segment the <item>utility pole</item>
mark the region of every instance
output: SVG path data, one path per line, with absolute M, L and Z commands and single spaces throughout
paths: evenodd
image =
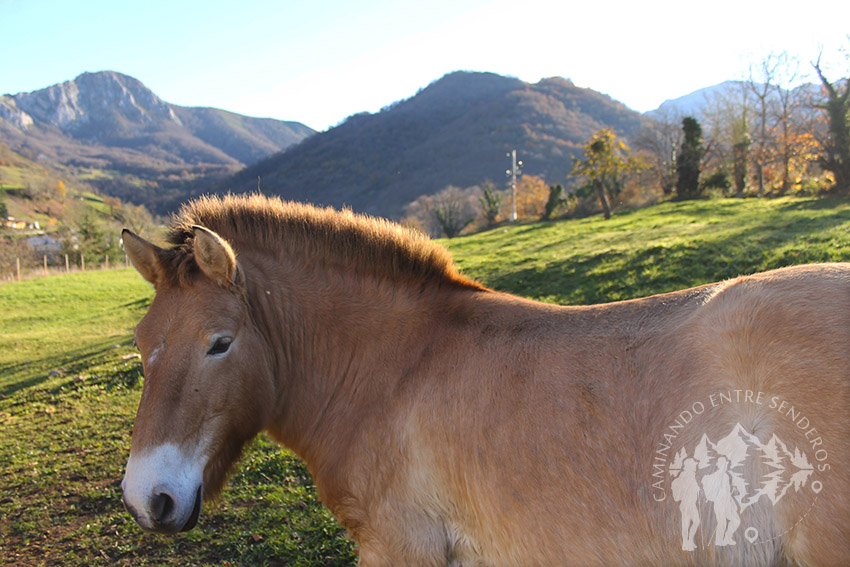
M 506 175 L 511 177 L 511 205 L 510 222 L 516 222 L 517 218 L 517 211 L 516 207 L 517 203 L 517 176 L 521 174 L 522 161 L 517 161 L 517 153 L 515 148 L 505 156 L 511 157 L 512 162 L 511 169 L 506 170 Z

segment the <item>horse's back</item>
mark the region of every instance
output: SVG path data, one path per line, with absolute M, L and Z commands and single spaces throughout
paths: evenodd
M 545 564 L 564 557 L 583 564 L 638 563 L 771 565 L 785 557 L 801 564 L 840 565 L 850 554 L 850 484 L 847 473 L 850 462 L 850 266 L 820 265 L 785 269 L 695 289 L 617 304 L 565 311 L 529 306 L 532 315 L 518 315 L 524 306 L 507 297 L 502 328 L 513 329 L 475 356 L 472 344 L 457 344 L 471 361 L 459 389 L 431 416 L 440 430 L 453 423 L 461 434 L 450 445 L 430 450 L 433 458 L 452 464 L 442 478 L 463 504 L 453 506 L 464 545 L 491 557 L 524 557 L 526 564 Z M 734 454 L 733 430 L 746 437 L 748 457 L 730 461 L 729 491 L 741 524 L 725 545 L 714 547 L 712 504 L 699 487 L 704 520 L 702 549 L 683 551 L 679 537 L 680 512 L 670 493 L 671 468 L 677 449 L 694 456 L 704 436 L 714 453 L 702 456 L 700 476 L 715 470 L 720 453 Z M 653 465 L 660 444 L 676 419 L 688 421 L 677 428 L 663 471 L 667 500 L 663 505 L 653 499 Z M 788 451 L 769 460 L 766 452 L 778 442 Z
M 703 346 L 694 351 L 700 370 L 694 379 L 707 382 L 691 396 L 706 402 L 705 432 L 716 440 L 738 424 L 763 445 L 752 449 L 761 459 L 742 463 L 741 472 L 750 482 L 750 498 L 758 499 L 749 513 L 753 524 L 741 529 L 737 537 L 757 534 L 758 541 L 773 539 L 782 555 L 802 565 L 842 565 L 850 561 L 850 363 L 850 264 L 824 264 L 781 269 L 721 284 L 693 324 L 691 339 Z M 733 557 L 742 550 L 729 547 L 723 551 Z

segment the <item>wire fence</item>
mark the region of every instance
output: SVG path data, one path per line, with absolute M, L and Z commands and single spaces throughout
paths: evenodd
M 0 282 L 23 281 L 43 277 L 47 277 L 79 272 L 112 269 L 129 267 L 129 261 L 126 253 L 119 262 L 107 255 L 95 262 L 87 261 L 83 255 L 64 255 L 58 258 L 43 255 L 40 263 L 34 265 L 30 258 L 23 259 L 19 256 L 15 260 L 15 266 L 10 270 L 4 270 L 5 273 L 0 274 Z

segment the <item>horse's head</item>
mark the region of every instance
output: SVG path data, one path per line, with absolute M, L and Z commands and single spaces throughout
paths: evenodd
M 143 528 L 163 532 L 191 530 L 198 518 L 204 496 L 218 493 L 229 469 L 238 457 L 243 445 L 265 426 L 276 397 L 265 342 L 252 321 L 246 297 L 245 278 L 230 245 L 213 232 L 201 227 L 193 227 L 193 234 L 181 248 L 161 249 L 126 230 L 123 235 L 126 253 L 142 276 L 155 285 L 156 294 L 149 310 L 135 330 L 135 340 L 142 356 L 145 377 L 144 386 L 134 427 L 131 450 L 122 486 L 125 506 Z

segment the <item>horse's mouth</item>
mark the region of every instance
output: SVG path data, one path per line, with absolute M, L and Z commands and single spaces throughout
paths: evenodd
M 203 485 L 200 485 L 197 490 L 193 509 L 190 517 L 180 530 L 182 532 L 188 531 L 195 527 L 198 521 L 202 507 L 203 497 Z

